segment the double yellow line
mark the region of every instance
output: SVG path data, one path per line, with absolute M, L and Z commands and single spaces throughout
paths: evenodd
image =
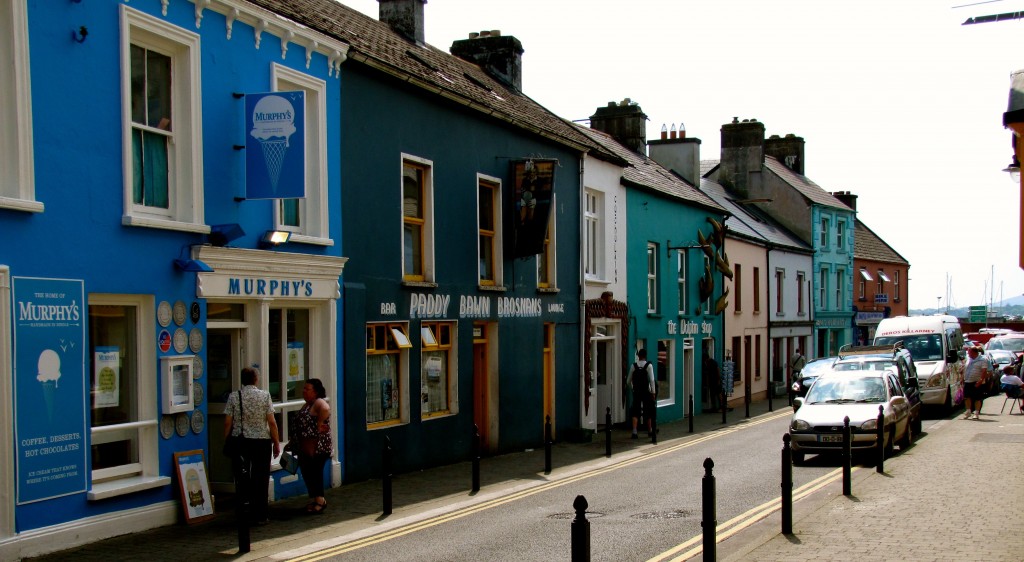
M 740 515 L 716 526 L 716 544 L 725 540 L 781 509 L 781 498 L 777 498 L 759 506 L 755 507 Z M 703 552 L 702 535 L 698 535 L 677 546 L 650 559 L 646 562 L 679 562 L 689 559 Z M 794 490 L 793 501 L 801 499 L 842 478 L 842 468 L 838 468 Z M 852 466 L 850 472 L 858 470 L 857 466 Z
M 779 413 L 737 426 L 732 426 L 691 440 L 618 462 L 614 464 L 554 481 L 550 481 L 533 487 L 435 517 L 363 538 L 351 541 L 315 552 L 289 559 L 289 562 L 308 562 L 322 560 L 416 532 L 537 494 L 546 491 L 601 475 L 719 438 L 746 428 L 776 420 L 791 415 L 789 411 Z M 693 541 L 700 541 L 699 536 L 676 548 L 684 548 Z M 661 560 L 667 553 L 654 560 Z M 720 529 L 729 523 L 717 527 Z

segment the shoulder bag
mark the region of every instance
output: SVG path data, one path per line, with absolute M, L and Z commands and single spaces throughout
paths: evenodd
M 240 429 L 240 435 L 237 436 L 233 435 L 233 428 L 236 420 L 232 420 L 232 427 L 225 440 L 222 452 L 226 456 L 230 458 L 235 458 L 241 456 L 241 441 L 244 437 L 244 426 L 242 423 L 242 418 L 244 414 L 243 404 L 241 390 L 238 391 L 239 411 L 239 418 L 238 422 Z

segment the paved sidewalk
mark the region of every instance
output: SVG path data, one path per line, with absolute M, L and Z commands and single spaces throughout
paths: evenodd
M 961 419 L 962 413 L 933 425 L 924 439 L 885 462 L 882 475 L 872 467 L 855 471 L 851 486 L 852 497 L 843 497 L 841 480 L 794 505 L 793 535 L 782 535 L 779 514 L 718 546 L 719 560 L 771 562 L 828 561 L 1024 561 L 1024 537 L 1021 533 L 1021 510 L 1024 503 L 1024 480 L 1020 471 L 1024 463 L 1024 415 L 999 413 L 1003 395 L 986 398 L 979 421 Z

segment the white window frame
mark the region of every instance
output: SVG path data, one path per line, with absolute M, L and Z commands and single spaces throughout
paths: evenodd
M 894 302 L 900 302 L 900 270 L 896 269 L 893 272 L 893 298 Z
M 830 273 L 828 268 L 822 267 L 820 271 L 819 278 L 820 285 L 819 290 L 819 299 L 818 299 L 821 310 L 827 310 L 827 302 L 829 274 Z
M 585 231 L 585 246 L 584 263 L 585 279 L 600 280 L 605 278 L 604 271 L 604 250 L 603 213 L 604 193 L 586 188 L 584 197 L 585 203 L 584 213 Z
M 0 66 L 0 208 L 31 212 L 43 212 L 44 204 L 35 200 L 35 188 L 30 70 L 29 65 L 29 45 L 27 15 L 27 2 L 19 0 L 0 3 L 0 60 L 11 61 Z
M 558 288 L 557 279 L 556 224 L 554 209 L 558 209 L 555 202 L 556 196 L 552 194 L 552 210 L 549 214 L 549 219 L 545 237 L 544 250 L 537 257 L 537 287 L 545 289 L 554 289 Z M 540 273 L 541 260 L 545 260 L 545 264 L 547 268 L 547 281 L 542 281 Z
M 434 192 L 433 185 L 433 161 L 408 154 L 402 153 L 399 163 L 399 188 L 398 193 L 400 217 L 401 217 L 399 238 L 400 252 L 400 266 L 403 278 L 407 281 L 414 281 L 433 282 L 435 274 L 434 267 L 434 239 L 433 230 L 434 224 L 433 215 L 434 211 L 433 196 Z M 422 279 L 416 279 L 417 275 L 413 274 L 407 274 L 404 270 L 405 260 L 404 237 L 404 217 L 403 204 L 404 186 L 403 182 L 404 174 L 404 168 L 406 161 L 426 168 L 423 184 L 423 199 L 422 256 Z
M 837 241 L 836 249 L 840 251 L 845 250 L 844 239 L 844 233 L 846 221 L 842 220 L 837 220 L 837 234 L 836 243 Z
M 687 272 L 687 254 L 686 250 L 677 250 L 677 275 L 678 297 L 678 311 L 679 315 L 685 315 L 687 311 L 688 297 L 688 289 L 686 284 Z
M 646 252 L 647 250 L 647 310 L 648 314 L 657 314 L 658 310 L 658 262 L 658 247 L 656 243 L 648 242 Z
M 123 5 L 121 9 L 121 48 L 124 206 L 122 223 L 126 225 L 204 233 L 210 233 L 210 227 L 204 224 L 201 87 L 201 63 L 200 40 L 198 35 Z M 162 209 L 134 204 L 132 197 L 133 183 L 130 49 L 132 45 L 138 45 L 170 57 L 172 61 L 172 78 L 171 103 L 173 119 L 170 146 L 168 152 L 168 189 L 169 209 Z
M 90 501 L 99 500 L 150 488 L 169 485 L 171 480 L 169 476 L 160 476 L 157 399 L 157 376 L 148 376 L 157 373 L 155 339 L 149 336 L 156 320 L 154 298 L 148 295 L 91 294 L 88 297 L 88 306 L 126 306 L 135 308 L 137 349 L 133 351 L 138 359 L 136 378 L 134 382 L 137 419 L 127 423 L 96 428 L 90 427 L 90 443 L 103 442 L 103 435 L 116 434 L 125 435 L 133 433 L 138 446 L 139 462 L 105 469 L 91 470 L 91 486 L 87 496 Z
M 479 198 L 480 188 L 484 183 L 493 185 L 491 207 L 493 214 L 492 220 L 494 229 L 491 235 L 493 280 L 484 280 L 480 275 L 479 263 L 477 269 L 477 285 L 503 286 L 503 251 L 504 243 L 502 237 L 503 227 L 502 220 L 502 184 L 501 179 L 478 173 L 476 178 L 477 184 L 477 228 L 478 232 L 477 243 L 477 260 L 480 259 L 481 252 L 480 237 L 484 234 L 479 219 L 479 211 L 481 202 Z
M 820 245 L 822 249 L 828 249 L 828 242 L 829 220 L 827 217 L 822 217 L 820 227 L 820 235 L 819 239 Z
M 274 91 L 305 91 L 305 121 L 303 125 L 305 148 L 305 198 L 298 200 L 299 227 L 282 223 L 282 206 L 286 200 L 275 200 L 273 221 L 276 229 L 293 233 L 288 241 L 327 246 L 333 245 L 329 230 L 329 213 L 330 207 L 327 178 L 327 87 L 325 81 L 274 62 L 271 66 L 271 83 Z
M 843 283 L 845 271 L 841 269 L 836 269 L 835 284 L 836 282 L 835 293 L 836 299 L 835 310 L 843 310 Z

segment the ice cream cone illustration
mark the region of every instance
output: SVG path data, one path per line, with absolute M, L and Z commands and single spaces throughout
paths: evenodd
M 280 177 L 281 169 L 289 144 L 289 138 L 297 131 L 294 123 L 295 111 L 291 103 L 283 97 L 274 95 L 264 97 L 257 102 L 253 111 L 253 127 L 249 134 L 258 140 L 261 144 L 272 189 L 276 191 Z
M 40 355 L 38 362 L 38 369 L 37 379 L 42 384 L 44 399 L 49 419 L 53 419 L 58 381 L 61 376 L 60 369 L 60 357 L 56 352 L 50 349 L 46 349 Z

